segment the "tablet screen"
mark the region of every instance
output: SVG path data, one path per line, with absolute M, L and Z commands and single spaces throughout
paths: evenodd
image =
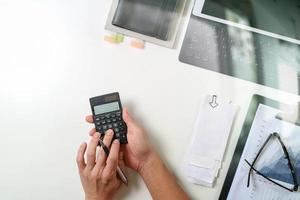
M 205 0 L 205 3 L 202 2 L 202 15 L 208 17 L 213 20 L 229 24 L 234 24 L 241 27 L 249 30 L 281 39 L 300 44 L 300 0 Z

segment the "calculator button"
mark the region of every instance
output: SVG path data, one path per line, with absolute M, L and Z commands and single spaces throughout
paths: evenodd
M 114 118 L 113 117 L 112 122 L 116 122 L 117 120 L 118 119 Z
M 111 120 L 109 119 L 106 120 L 107 123 L 111 123 Z
M 102 116 L 101 115 L 100 120 L 104 120 L 105 118 L 106 117 Z
M 103 125 L 107 123 L 105 121 L 101 121 L 102 126 Z
M 114 131 L 116 133 L 118 133 L 120 131 L 119 128 L 115 128 Z
M 111 116 L 109 114 L 104 116 L 107 117 L 105 118 L 110 119 Z
M 101 127 L 103 128 L 102 129 L 106 131 L 107 130 L 107 126 L 105 125 Z
M 114 118 L 117 116 L 114 114 L 112 114 L 111 117 Z
M 124 123 L 120 122 L 119 121 L 118 126 L 123 126 L 123 124 Z
M 122 113 L 118 112 L 117 111 L 116 116 L 120 117 L 122 115 L 120 114 Z
M 111 129 L 113 127 L 110 123 L 108 126 L 107 124 L 108 129 Z
M 123 119 L 121 117 L 117 117 L 117 120 L 120 121 Z
M 129 143 L 127 141 L 127 139 L 125 135 L 121 135 L 119 139 L 120 139 L 120 143 L 123 144 Z
M 101 118 L 97 117 L 96 116 L 95 121 L 100 121 L 100 119 Z
M 115 123 L 114 122 L 113 127 L 117 128 L 115 127 L 118 127 L 118 125 L 119 124 Z
M 126 129 L 124 127 L 120 127 L 120 131 L 124 131 Z
M 119 133 L 115 133 L 115 137 L 118 138 L 120 137 L 120 134 Z
M 102 124 L 100 122 L 96 122 L 96 125 L 99 126 Z

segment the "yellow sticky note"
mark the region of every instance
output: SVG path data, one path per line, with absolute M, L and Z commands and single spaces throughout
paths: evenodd
M 124 35 L 117 33 L 118 34 L 114 34 L 106 35 L 104 38 L 105 41 L 116 44 L 117 43 L 122 43 L 124 40 Z
M 124 35 L 122 34 L 116 34 L 115 38 L 117 43 L 122 43 L 124 40 Z
M 110 43 L 114 43 L 115 45 L 117 43 L 116 39 L 117 38 L 111 35 L 106 35 L 105 37 L 104 35 L 104 40 Z

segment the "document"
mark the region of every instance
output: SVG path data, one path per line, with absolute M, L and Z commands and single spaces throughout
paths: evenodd
M 243 159 L 247 159 L 251 164 L 256 156 L 259 150 L 270 134 L 276 132 L 280 135 L 282 141 L 286 147 L 296 171 L 298 183 L 300 180 L 300 127 L 292 123 L 280 120 L 276 118 L 276 115 L 280 113 L 281 111 L 265 105 L 260 104 L 258 108 L 250 130 L 248 138 L 246 143 L 231 186 L 227 199 L 232 200 L 236 199 L 251 200 L 269 199 L 284 200 L 293 200 L 300 199 L 300 192 L 290 192 L 276 185 L 254 172 L 250 177 L 250 185 L 248 189 L 247 185 L 248 175 L 250 166 Z M 280 145 L 281 144 L 276 144 L 275 138 L 263 151 L 255 165 L 256 169 L 273 180 L 291 187 L 293 182 L 289 173 L 289 169 L 284 160 L 284 154 Z

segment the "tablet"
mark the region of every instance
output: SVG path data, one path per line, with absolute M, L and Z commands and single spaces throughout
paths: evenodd
M 260 1 L 252 0 L 196 0 L 193 12 L 194 15 L 229 25 L 237 27 L 251 31 L 298 44 L 300 44 L 300 0 L 280 0 L 276 1 L 272 0 L 258 0 Z
M 210 20 L 190 14 L 191 15 L 179 56 L 179 60 L 184 63 L 191 65 L 220 73 L 248 81 L 263 85 L 295 94 L 300 94 L 299 86 L 300 78 L 300 45 L 298 45 L 271 37 Z
M 256 173 L 251 173 L 249 186 L 247 186 L 250 166 L 244 161 L 246 160 L 252 163 L 259 151 L 270 134 L 275 132 L 279 134 L 288 151 L 297 175 L 296 180 L 300 182 L 300 149 L 299 145 L 300 141 L 300 127 L 289 121 L 278 118 L 281 113 L 292 113 L 295 107 L 258 95 L 254 95 L 251 102 L 232 160 L 219 197 L 220 200 L 231 199 L 255 200 L 264 199 L 288 199 L 292 200 L 300 199 L 300 192 L 292 192 L 277 185 Z M 263 150 L 263 155 L 260 156 L 255 167 L 259 172 L 263 172 L 268 178 L 287 187 L 293 187 L 293 182 L 290 176 L 289 166 L 283 164 L 284 157 L 280 150 L 280 145 L 274 142 L 268 148 Z

